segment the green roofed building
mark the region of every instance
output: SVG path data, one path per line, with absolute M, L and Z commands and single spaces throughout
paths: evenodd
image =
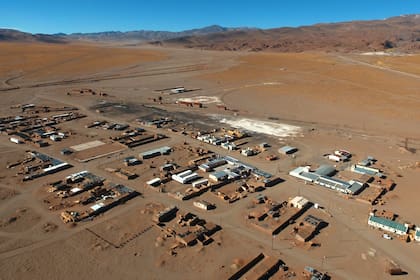
M 420 242 L 420 227 L 417 227 L 416 229 L 415 236 L 415 240 Z
M 372 213 L 371 213 L 368 220 L 368 225 L 385 230 L 386 231 L 400 235 L 406 235 L 408 231 L 408 225 L 399 223 L 392 220 L 381 217 L 376 216 Z

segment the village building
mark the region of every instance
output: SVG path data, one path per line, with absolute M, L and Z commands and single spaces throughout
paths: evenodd
M 297 152 L 299 150 L 295 147 L 289 146 L 285 146 L 281 147 L 278 151 L 280 154 L 287 155 L 293 154 Z
M 414 239 L 419 242 L 420 242 L 420 227 L 416 227 L 416 229 Z
M 215 168 L 226 164 L 228 162 L 223 158 L 217 158 L 212 160 L 211 160 L 206 163 L 200 165 L 199 168 L 201 170 L 205 172 L 208 172 L 214 169 Z
M 379 169 L 368 166 L 357 164 L 353 164 L 355 165 L 352 165 L 350 170 L 355 173 L 362 174 L 362 175 L 365 174 L 372 176 L 377 176 L 375 177 L 383 178 L 384 176 L 382 172 Z
M 300 209 L 304 208 L 309 204 L 309 200 L 301 196 L 297 196 L 295 197 L 289 201 L 289 205 L 292 207 L 294 207 Z
M 123 161 L 126 166 L 132 166 L 140 164 L 141 162 L 140 160 L 133 156 L 125 157 Z
M 146 182 L 146 184 L 153 187 L 157 187 L 157 186 L 161 185 L 161 179 L 159 178 L 156 178 L 152 179 Z
M 173 174 L 172 177 L 172 179 L 182 184 L 186 184 L 196 179 L 200 178 L 200 176 L 196 173 L 189 169 L 185 171 L 177 174 Z
M 306 182 L 315 184 L 335 190 L 345 194 L 349 194 L 354 195 L 360 193 L 364 189 L 365 185 L 356 181 L 346 181 L 329 176 L 333 175 L 336 171 L 335 168 L 325 165 L 321 166 L 313 172 L 310 171 L 310 167 L 299 167 L 289 172 L 289 176 L 290 175 L 296 178 L 304 180 Z
M 176 213 L 178 212 L 178 208 L 175 206 L 171 206 L 173 207 L 169 207 L 162 211 L 158 213 L 157 214 L 154 218 L 154 221 L 157 222 L 166 222 L 171 220 L 176 217 Z
M 209 175 L 209 179 L 210 179 L 216 182 L 224 181 L 228 179 L 228 173 L 227 173 L 224 171 L 216 171 L 218 172 L 214 172 Z
M 195 206 L 198 208 L 205 210 L 210 210 L 214 208 L 214 204 L 211 203 L 204 200 L 200 200 L 202 201 L 194 201 L 193 204 Z
M 408 230 L 408 225 L 406 224 L 402 224 L 392 220 L 381 217 L 376 216 L 372 213 L 370 213 L 368 220 L 368 225 L 377 228 L 399 235 L 403 236 L 407 234 Z
M 221 147 L 227 150 L 236 150 L 237 148 L 236 144 L 232 142 L 223 142 L 225 143 L 221 143 Z
M 172 148 L 167 146 L 162 147 L 157 149 L 155 149 L 141 153 L 140 152 L 140 157 L 143 159 L 153 158 L 154 157 L 162 155 L 166 155 L 170 153 L 172 150 Z
M 300 241 L 303 242 L 307 242 L 313 238 L 318 232 L 326 223 L 323 220 L 316 217 L 312 215 L 307 215 L 299 227 L 295 228 L 295 238 Z
M 192 183 L 192 187 L 196 188 L 200 188 L 202 186 L 207 186 L 208 184 L 208 179 L 202 178 L 204 179 L 200 179 L 196 181 L 193 181 Z
M 248 148 L 241 150 L 241 154 L 248 157 L 248 156 L 252 156 L 255 155 L 255 151 L 252 149 L 248 147 Z

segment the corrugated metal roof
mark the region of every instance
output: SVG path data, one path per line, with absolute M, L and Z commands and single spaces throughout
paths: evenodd
M 279 147 L 279 152 L 284 154 L 288 154 L 293 153 L 297 151 L 297 148 L 296 147 L 288 146 L 284 146 L 280 148 Z
M 375 216 L 370 216 L 369 219 L 370 221 L 381 224 L 400 231 L 407 232 L 408 228 L 408 227 L 403 224 L 384 218 Z
M 311 180 L 312 181 L 314 181 L 318 179 L 319 177 L 319 175 L 314 173 L 308 172 L 302 172 L 300 175 L 303 177 L 305 177 Z
M 216 171 L 218 172 L 214 172 L 209 175 L 213 176 L 214 176 L 214 177 L 219 179 L 224 177 L 228 175 L 225 171 Z
M 346 189 L 351 186 L 350 185 L 348 182 L 338 179 L 330 177 L 327 177 L 319 176 L 317 180 L 317 182 L 324 184 L 333 186 L 336 188 Z
M 349 187 L 348 188 L 349 192 L 353 194 L 357 193 L 363 188 L 363 184 L 362 184 L 358 182 L 353 182 L 351 186 Z
M 315 170 L 315 173 L 321 176 L 330 176 L 336 173 L 336 171 L 334 167 L 330 165 L 321 165 L 320 167 Z
M 171 148 L 167 146 L 165 146 L 163 147 L 151 150 L 141 153 L 142 156 L 146 156 L 151 155 L 156 153 L 165 154 L 171 151 Z
M 373 170 L 369 170 L 362 168 L 358 167 L 354 167 L 354 171 L 359 173 L 371 175 L 373 176 L 376 175 L 377 172 L 371 171 Z

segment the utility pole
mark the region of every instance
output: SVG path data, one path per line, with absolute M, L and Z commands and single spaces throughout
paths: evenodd
M 325 262 L 327 257 L 325 256 L 323 256 L 321 262 L 321 270 L 323 270 L 324 262 Z

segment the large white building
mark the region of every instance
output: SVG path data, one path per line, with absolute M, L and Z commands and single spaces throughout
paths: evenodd
M 186 184 L 196 179 L 200 178 L 200 177 L 197 173 L 193 173 L 191 170 L 187 170 L 183 172 L 180 172 L 182 173 L 172 175 L 172 179 L 182 184 Z
M 303 167 L 299 167 L 289 172 L 289 175 L 307 182 L 315 184 L 338 191 L 347 194 L 356 194 L 362 191 L 365 185 L 355 181 L 344 181 L 330 176 L 329 174 L 335 170 L 326 166 L 322 166 L 314 172 L 310 172 L 310 167 L 307 166 Z

